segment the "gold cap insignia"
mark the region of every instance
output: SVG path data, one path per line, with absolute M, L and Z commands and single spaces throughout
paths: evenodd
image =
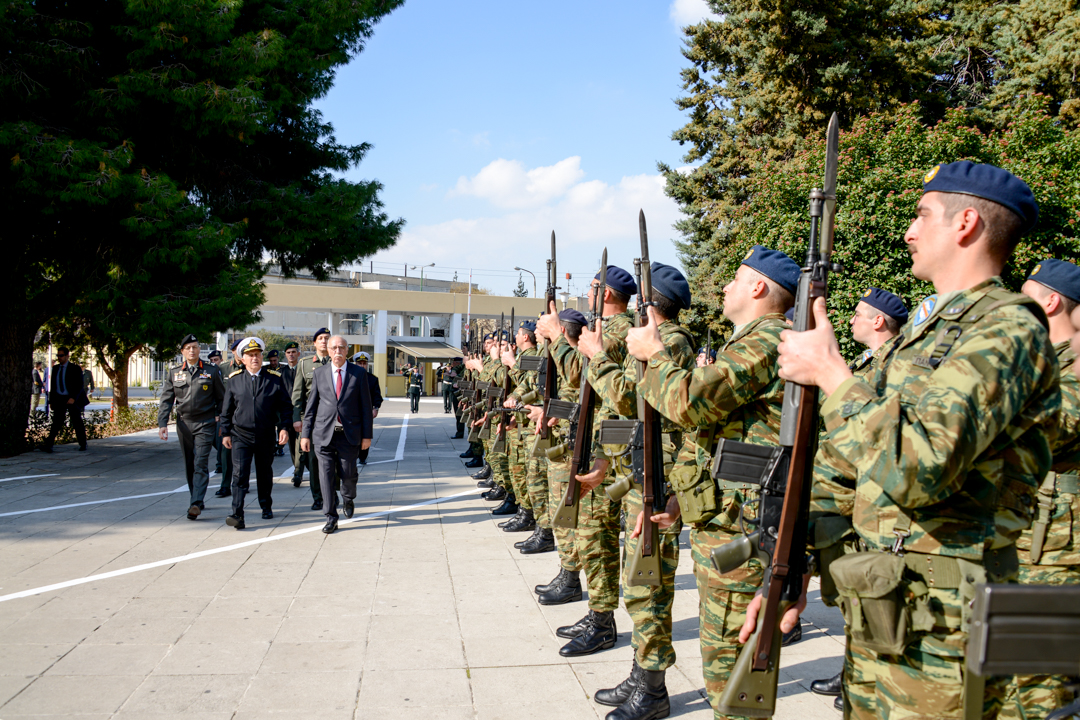
M 938 172 L 941 166 L 940 164 L 935 166 L 929 171 L 928 171 L 924 177 L 924 184 L 931 182 Z
M 868 289 L 864 292 L 863 297 L 868 297 L 871 295 L 872 291 L 871 289 Z
M 1041 269 L 1041 263 L 1034 268 L 1029 277 L 1031 277 L 1037 274 Z
M 754 248 L 751 248 L 744 257 L 744 260 L 749 259 L 752 255 L 754 251 Z

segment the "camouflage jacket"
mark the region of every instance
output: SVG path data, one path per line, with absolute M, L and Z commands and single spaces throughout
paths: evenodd
M 887 340 L 874 351 L 870 351 L 869 348 L 850 364 L 849 368 L 856 377 L 865 377 L 872 371 L 879 367 L 882 358 L 888 355 L 891 350 L 892 346 L 896 344 L 901 336 L 899 334 Z
M 683 447 L 676 462 L 682 467 L 673 472 L 691 472 L 697 475 L 709 472 L 711 455 L 719 438 L 731 439 L 763 445 L 775 445 L 778 441 L 784 384 L 778 375 L 778 348 L 780 333 L 787 328 L 783 314 L 770 313 L 746 324 L 725 343 L 714 364 L 686 369 L 680 366 L 666 349 L 650 358 L 644 377 L 638 384 L 638 390 L 649 403 L 677 425 L 699 427 L 696 436 Z M 734 533 L 739 530 L 739 512 L 744 502 L 756 496 L 756 491 L 749 486 L 740 488 L 725 488 L 722 498 L 717 499 L 716 514 L 708 522 Z M 679 486 L 686 487 L 693 484 L 693 478 L 678 478 Z
M 1060 366 L 1060 383 L 1062 406 L 1053 447 L 1053 462 L 1050 473 L 1040 487 L 1035 523 L 1044 523 L 1046 528 L 1042 551 L 1037 563 L 1033 563 L 1030 554 L 1032 539 L 1032 529 L 1025 530 L 1017 544 L 1022 563 L 1050 566 L 1080 565 L 1080 538 L 1076 537 L 1080 529 L 1080 436 L 1080 379 L 1072 372 L 1076 357 L 1067 341 L 1054 346 Z
M 630 413 L 624 414 L 618 406 L 618 399 L 628 394 L 635 399 L 636 394 L 625 378 L 622 369 L 629 355 L 626 345 L 626 339 L 629 329 L 633 327 L 633 317 L 628 311 L 603 318 L 602 327 L 603 331 L 602 350 L 589 360 L 587 376 L 596 396 L 597 420 L 594 426 L 594 439 L 592 447 L 593 458 L 609 458 L 608 454 L 598 440 L 600 424 L 603 420 L 636 417 L 636 405 Z
M 1050 465 L 1050 446 L 1061 402 L 1057 363 L 1043 319 L 1027 297 L 1008 292 L 996 277 L 955 295 L 920 325 L 910 322 L 890 353 L 866 379 L 849 378 L 821 406 L 827 434 L 820 444 L 816 467 L 842 467 L 842 474 L 852 473 L 856 482 L 850 508 L 856 533 L 871 550 L 890 547 L 895 540 L 894 529 L 909 533 L 904 542 L 905 551 L 952 556 L 982 563 L 985 550 L 1011 546 L 1031 522 L 1035 491 Z M 815 487 L 813 510 L 822 510 L 823 492 Z

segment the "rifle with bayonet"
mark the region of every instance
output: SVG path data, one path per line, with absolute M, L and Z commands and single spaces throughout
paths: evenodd
M 579 399 L 576 410 L 571 418 L 572 457 L 569 479 L 564 497 L 556 507 L 552 522 L 555 527 L 568 528 L 577 528 L 581 490 L 577 476 L 589 472 L 592 459 L 593 409 L 596 395 L 587 379 L 588 367 L 588 359 L 582 354 Z M 599 285 L 596 289 L 588 322 L 590 330 L 594 329 L 602 318 L 603 308 L 603 300 L 606 289 L 607 259 L 607 248 L 602 253 Z M 555 404 L 549 401 L 549 408 Z M 553 412 L 552 417 L 559 416 Z
M 551 341 L 545 339 L 544 347 L 539 359 L 537 382 L 538 392 L 534 391 L 522 398 L 523 404 L 527 405 L 542 402 L 544 408 L 543 415 L 544 421 L 539 424 L 531 453 L 532 457 L 544 457 L 547 450 L 551 448 L 551 432 L 545 421 L 549 416 L 549 401 L 557 397 L 556 378 L 557 372 L 551 352 Z M 547 263 L 547 283 L 545 295 L 545 312 L 551 312 L 555 305 L 557 289 L 556 244 L 555 232 L 551 232 L 551 256 Z
M 720 574 L 732 571 L 753 556 L 765 566 L 761 604 L 756 629 L 738 656 L 716 710 L 720 714 L 753 717 L 770 717 L 774 715 L 782 634 L 779 623 L 783 613 L 801 598 L 805 576 L 809 570 L 806 551 L 809 497 L 818 432 L 818 388 L 786 382 L 778 448 L 720 439 L 712 465 L 713 478 L 761 485 L 756 518 L 743 518 L 755 530 L 712 551 L 712 563 Z M 810 191 L 810 244 L 796 294 L 794 329 L 801 332 L 814 328 L 813 303 L 818 297 L 826 298 L 828 273 L 842 270 L 832 262 L 839 133 L 838 118 L 834 112 L 828 126 L 824 188 Z
M 502 388 L 494 383 L 494 376 L 498 371 L 498 364 L 493 370 L 492 380 L 487 387 L 484 403 L 484 422 L 479 434 L 480 440 L 489 440 L 491 436 L 491 424 L 494 417 L 493 408 L 501 404 L 501 394 Z M 501 342 L 505 321 L 505 312 L 500 314 L 499 328 L 493 333 L 493 345 L 501 349 Z M 496 363 L 501 364 L 501 360 L 495 360 Z
M 509 397 L 511 390 L 511 378 L 510 369 L 502 364 L 502 346 L 500 338 L 499 351 L 499 364 L 504 376 L 499 402 L 493 404 L 493 410 L 498 421 L 498 428 L 495 441 L 492 450 L 497 453 L 506 453 L 506 436 L 510 418 L 510 411 L 503 407 L 503 401 Z M 515 310 L 512 306 L 510 322 L 510 333 L 514 332 L 515 318 Z M 508 342 L 508 347 L 512 344 Z
M 661 414 L 637 394 L 637 419 L 632 421 L 606 420 L 601 425 L 602 436 L 610 426 L 609 438 L 625 426 L 628 438 L 610 444 L 626 444 L 631 459 L 632 479 L 642 486 L 642 527 L 636 552 L 627 559 L 627 583 L 631 586 L 657 586 L 661 584 L 662 570 L 660 548 L 659 526 L 650 517 L 666 510 L 667 496 L 664 487 L 663 442 L 661 427 Z M 639 233 L 641 245 L 641 257 L 634 260 L 635 275 L 639 292 L 635 320 L 636 328 L 649 325 L 648 307 L 652 304 L 651 266 L 644 212 L 639 210 Z M 623 478 L 608 487 L 606 493 L 613 500 L 619 500 L 629 491 L 631 478 Z M 644 376 L 648 362 L 638 361 L 639 378 Z M 607 437 L 601 437 L 601 443 L 607 444 Z

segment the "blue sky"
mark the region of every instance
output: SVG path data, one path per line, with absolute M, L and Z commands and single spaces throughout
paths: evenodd
M 427 277 L 466 279 L 470 265 L 477 283 L 499 294 L 509 294 L 517 283 L 516 265 L 536 272 L 541 294 L 550 233 L 554 229 L 559 243 L 559 273 L 574 273 L 573 290 L 584 289 L 606 244 L 610 262 L 629 269 L 638 253 L 637 211 L 643 207 L 648 221 L 652 259 L 677 265 L 672 224 L 680 217 L 675 203 L 664 196 L 657 161 L 680 167 L 683 149 L 669 138 L 687 119 L 673 104 L 680 91 L 682 28 L 707 14 L 704 0 L 524 3 L 488 0 L 460 3 L 410 0 L 380 23 L 362 53 L 338 73 L 333 90 L 318 105 L 342 142 L 373 144 L 367 158 L 347 177 L 380 180 L 387 214 L 407 220 L 399 244 L 372 257 L 377 272 L 402 272 L 404 265 L 436 264 L 424 271 Z M 532 279 L 523 275 L 531 295 Z

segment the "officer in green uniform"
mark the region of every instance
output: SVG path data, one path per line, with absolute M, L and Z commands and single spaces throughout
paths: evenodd
M 291 395 L 294 384 L 299 363 L 299 343 L 290 340 L 285 346 L 284 353 L 286 362 L 275 367 L 281 374 L 287 392 Z M 290 439 L 287 446 L 294 466 L 293 483 L 298 487 L 301 481 L 303 470 L 299 463 L 298 442 L 299 435 L 291 423 L 288 429 Z
M 190 495 L 187 516 L 189 520 L 196 520 L 205 507 L 204 500 L 209 481 L 208 462 L 210 452 L 213 447 L 225 391 L 221 373 L 215 364 L 200 360 L 200 344 L 194 335 L 190 334 L 182 339 L 181 350 L 184 360 L 180 365 L 168 369 L 164 379 L 158 414 L 159 438 L 168 440 L 168 420 L 175 407 L 177 418 L 177 430 Z
M 792 305 L 801 269 L 784 253 L 755 244 L 747 254 L 731 282 L 724 287 L 724 315 L 737 329 L 717 354 L 715 363 L 687 371 L 667 351 L 655 323 L 629 332 L 627 343 L 630 354 L 649 365 L 636 390 L 664 416 L 679 426 L 698 428 L 696 435 L 681 451 L 676 466 L 670 474 L 670 483 L 678 498 L 678 514 L 691 525 L 690 541 L 699 598 L 701 656 L 706 689 L 711 705 L 716 708 L 738 653 L 738 635 L 750 604 L 763 579 L 763 566 L 755 560 L 722 576 L 711 566 L 711 551 L 741 536 L 740 513 L 743 505 L 758 498 L 757 486 L 711 478 L 711 461 L 721 438 L 763 445 L 777 445 L 785 383 L 778 377 L 777 355 L 781 332 L 787 327 L 783 313 Z M 671 519 L 658 514 L 658 522 L 663 528 Z
M 1016 581 L 1020 567 L 1016 542 L 1033 520 L 1037 491 L 1052 463 L 1051 445 L 1061 405 L 1058 362 L 1042 309 L 1029 297 L 1008 291 L 998 277 L 1022 235 L 1037 222 L 1037 204 L 1027 184 L 1001 168 L 962 161 L 935 167 L 926 174 L 916 216 L 905 235 L 916 278 L 932 282 L 936 292 L 922 301 L 890 355 L 864 379 L 854 377 L 842 358 L 822 299 L 814 304 L 816 329 L 802 333 L 786 331 L 780 353 L 781 377 L 802 384 L 819 386 L 827 396 L 821 414 L 828 434 L 820 444 L 816 463 L 854 474 L 855 490 L 847 505 L 863 552 L 848 553 L 831 562 L 825 572 L 842 600 L 848 636 L 843 693 L 846 717 L 877 718 L 902 709 L 906 716 L 961 718 L 965 702 L 992 715 L 1009 679 L 993 678 L 987 681 L 988 708 L 981 697 L 965 697 L 964 684 L 968 613 L 977 583 Z M 896 598 L 877 606 L 882 612 L 862 613 L 863 600 L 871 595 Z M 786 612 L 780 627 L 791 626 L 800 606 Z M 871 591 L 866 582 L 871 576 L 890 580 Z M 753 613 L 742 634 L 747 638 L 755 622 Z M 899 633 L 901 615 L 911 620 Z
M 327 363 L 330 359 L 327 348 L 331 333 L 326 327 L 317 329 L 313 335 L 315 355 L 301 359 L 298 364 L 291 394 L 293 406 L 293 429 L 297 434 L 301 431 L 303 414 L 311 388 L 314 369 Z M 294 472 L 293 485 L 299 488 L 304 467 L 308 467 L 309 481 L 313 501 L 311 509 L 321 511 L 323 507 L 323 499 L 321 490 L 318 463 L 313 452 L 301 452 L 298 442 L 295 449 L 299 456 L 299 468 Z
M 634 484 L 622 498 L 623 509 L 629 531 L 623 549 L 622 598 L 634 625 L 631 643 L 635 651 L 630 676 L 616 687 L 597 691 L 593 697 L 599 703 L 618 708 L 607 715 L 607 720 L 649 720 L 670 715 L 670 704 L 665 679 L 666 671 L 676 660 L 672 639 L 672 608 L 675 592 L 675 577 L 678 565 L 681 523 L 676 522 L 661 532 L 658 550 L 661 560 L 661 576 L 657 586 L 633 585 L 629 574 L 630 563 L 639 552 L 639 530 L 643 508 L 641 485 Z M 691 308 L 691 293 L 687 281 L 676 268 L 653 262 L 650 268 L 652 287 L 650 322 L 656 322 L 663 345 L 673 361 L 687 371 L 696 366 L 691 334 L 676 324 L 681 310 Z M 602 350 L 597 346 L 587 348 L 586 353 L 593 351 L 589 366 L 594 388 L 604 401 L 604 412 L 625 419 L 638 419 L 637 383 L 641 375 L 638 361 L 627 352 L 624 343 L 610 343 Z M 674 455 L 683 445 L 683 429 L 666 419 L 661 425 L 665 468 L 674 466 Z M 603 452 L 612 462 L 619 479 L 632 476 L 627 446 L 603 445 Z M 677 500 L 673 495 L 668 501 L 671 511 L 668 515 L 676 514 Z

